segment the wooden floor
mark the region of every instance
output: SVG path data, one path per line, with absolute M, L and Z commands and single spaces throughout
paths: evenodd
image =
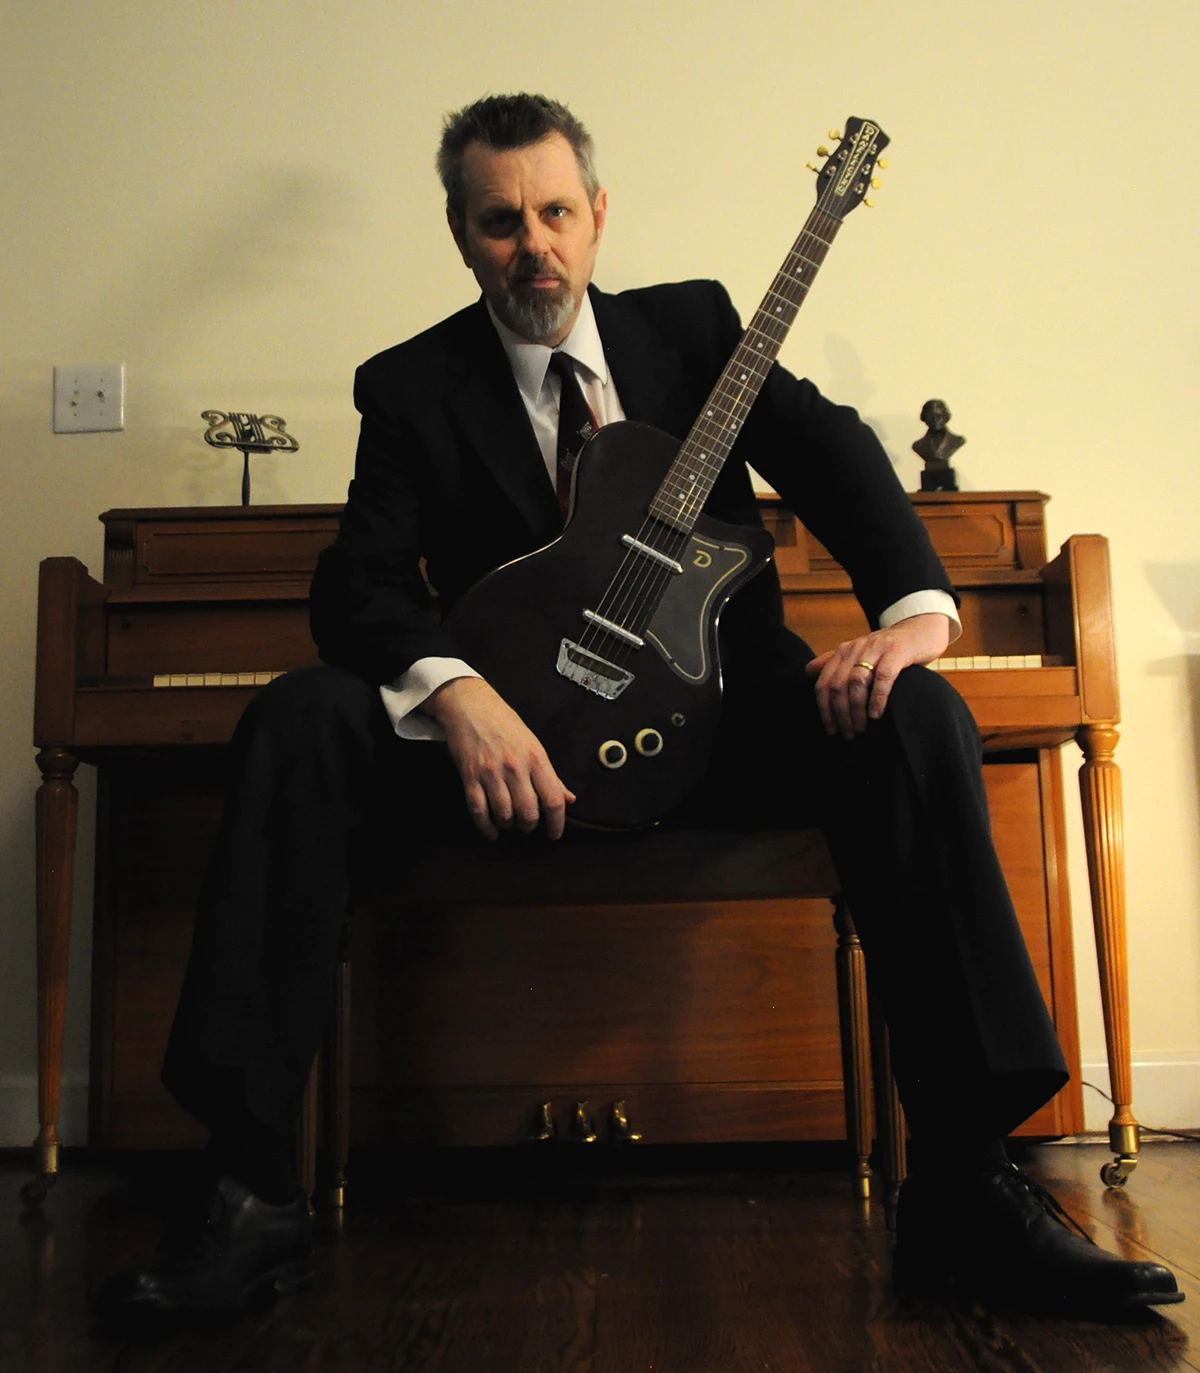
M 418 1373 L 737 1373 L 768 1369 L 788 1373 L 957 1373 L 1082 1373 L 1200 1368 L 1200 1146 L 1154 1142 L 1125 1192 L 1107 1192 L 1097 1178 L 1107 1152 L 1096 1146 L 1040 1146 L 1022 1160 L 1103 1243 L 1130 1256 L 1152 1255 L 1174 1266 L 1188 1301 L 1118 1328 L 897 1301 L 890 1292 L 890 1241 L 879 1205 L 859 1206 L 829 1150 L 626 1154 L 622 1162 L 560 1148 L 544 1163 L 518 1153 L 460 1153 L 447 1160 L 410 1159 L 411 1174 L 397 1195 L 369 1178 L 370 1160 L 360 1162 L 357 1200 L 340 1232 L 322 1233 L 316 1286 L 222 1328 L 123 1341 L 95 1330 L 87 1302 L 97 1280 L 152 1250 L 176 1164 L 142 1160 L 132 1177 L 128 1160 L 71 1158 L 42 1215 L 22 1216 L 18 1193 L 28 1164 L 15 1154 L 0 1161 L 0 1368 L 6 1373 L 166 1373 L 316 1373 Z

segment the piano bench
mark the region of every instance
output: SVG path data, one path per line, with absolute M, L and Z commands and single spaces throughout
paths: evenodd
M 511 834 L 489 844 L 471 836 L 429 845 L 406 870 L 402 911 L 382 874 L 357 903 L 350 922 L 355 941 L 376 941 L 359 955 L 376 976 L 388 963 L 389 940 L 409 941 L 402 960 L 416 962 L 437 972 L 418 987 L 420 1025 L 426 1012 L 455 1039 L 461 1013 L 483 1030 L 473 1046 L 434 1052 L 417 1079 L 440 1086 L 478 1082 L 479 1056 L 507 1037 L 518 1075 L 492 1067 L 506 1114 L 503 1137 L 551 1140 L 556 1132 L 545 1082 L 517 1102 L 510 1087 L 522 1071 L 522 1046 L 564 1040 L 588 1021 L 603 1060 L 617 1056 L 618 1071 L 598 1079 L 644 1083 L 657 1081 L 644 1065 L 629 1072 L 628 1019 L 643 1012 L 642 1001 L 666 990 L 668 1029 L 681 1019 L 671 995 L 683 955 L 694 926 L 672 927 L 675 939 L 650 945 L 650 958 L 630 957 L 630 948 L 653 924 L 654 911 L 688 910 L 677 903 L 829 899 L 837 934 L 835 959 L 843 1105 L 855 1195 L 869 1197 L 873 1116 L 887 1203 L 893 1204 L 906 1169 L 904 1122 L 890 1069 L 886 1031 L 880 1019 L 868 1016 L 864 956 L 821 832 L 815 830 L 744 833 L 668 829 L 617 835 L 571 831 L 558 843 Z M 313 1195 L 320 1095 L 324 1097 L 325 1135 L 330 1167 L 329 1204 L 343 1206 L 350 1133 L 351 1023 L 351 941 L 348 937 L 336 979 L 335 1002 L 324 1049 L 310 1076 L 299 1142 L 300 1173 L 308 1194 Z M 619 965 L 605 984 L 624 1004 L 588 1005 L 596 970 L 607 956 Z M 577 1140 L 595 1140 L 586 1102 L 571 1103 L 562 1133 Z M 586 928 L 561 919 L 560 908 L 602 907 L 599 947 Z M 623 1100 L 614 1100 L 608 1122 L 613 1143 L 633 1142 L 638 1121 L 627 1119 Z M 475 918 L 462 933 L 437 918 L 449 908 L 469 908 Z M 542 962 L 546 942 L 565 941 L 567 958 Z M 409 997 L 380 991 L 379 1000 L 408 1007 Z M 518 999 L 531 980 L 539 983 L 534 1002 Z M 499 1010 L 494 1037 L 487 1034 L 491 1009 Z M 874 1112 L 866 1084 L 874 1076 Z M 736 1123 L 720 1137 L 738 1139 Z M 658 1137 L 674 1137 L 659 1121 Z M 666 948 L 674 960 L 652 957 Z M 767 975 L 755 963 L 751 979 Z

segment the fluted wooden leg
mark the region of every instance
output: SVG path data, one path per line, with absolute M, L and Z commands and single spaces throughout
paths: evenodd
M 870 1155 L 872 1135 L 868 1086 L 871 1072 L 865 956 L 844 899 L 840 894 L 834 897 L 834 920 L 838 937 L 836 961 L 847 1139 L 853 1151 L 852 1179 L 857 1197 L 869 1198 L 871 1182 Z
M 888 1229 L 894 1229 L 900 1187 L 907 1173 L 907 1127 L 891 1064 L 889 1032 L 882 1015 L 872 1007 L 870 1018 L 870 1036 L 874 1083 L 874 1097 L 880 1167 L 884 1177 L 884 1203 Z
M 1080 772 L 1081 798 L 1110 1081 L 1115 1110 L 1109 1125 L 1110 1147 L 1118 1157 L 1102 1169 L 1102 1178 L 1109 1186 L 1123 1186 L 1138 1161 L 1139 1127 L 1132 1111 L 1132 1082 L 1129 1019 L 1124 850 L 1121 775 L 1113 756 L 1120 734 L 1110 725 L 1087 725 L 1080 730 L 1079 741 L 1085 760 Z
M 39 1177 L 27 1184 L 22 1194 L 27 1202 L 35 1204 L 42 1199 L 57 1177 L 59 1148 L 58 1122 L 61 1094 L 64 1022 L 77 824 L 78 793 L 72 781 L 79 759 L 64 748 L 44 748 L 36 757 L 43 780 L 36 797 L 36 882 L 37 932 L 39 1132 L 35 1147 Z
M 349 1144 L 350 1084 L 351 1064 L 351 983 L 352 965 L 349 957 L 343 957 L 336 974 L 334 1006 L 330 1024 L 325 1057 L 329 1079 L 326 1085 L 327 1139 L 331 1155 L 331 1176 L 329 1190 L 329 1204 L 335 1212 L 340 1213 L 344 1205 Z

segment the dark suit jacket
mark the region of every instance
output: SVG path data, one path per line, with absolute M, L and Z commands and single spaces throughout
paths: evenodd
M 337 540 L 319 560 L 312 588 L 312 633 L 324 660 L 352 668 L 373 682 L 392 681 L 423 656 L 460 656 L 448 631 L 432 621 L 420 559 L 444 609 L 488 570 L 551 541 L 561 526 L 556 497 L 502 346 L 481 300 L 418 336 L 370 359 L 356 373 L 355 400 L 363 420 L 355 470 Z M 747 462 L 766 478 L 848 571 L 870 623 L 904 594 L 927 588 L 952 588 L 876 436 L 851 409 L 831 404 L 811 385 L 774 366 L 705 508 L 717 518 L 742 524 L 760 523 Z M 741 324 L 724 288 L 715 282 L 695 281 L 608 295 L 590 287 L 599 332 L 625 414 L 683 439 L 742 334 Z M 722 619 L 725 660 L 731 673 L 751 662 L 796 666 L 812 655 L 784 627 L 778 578 L 773 564 L 734 598 Z

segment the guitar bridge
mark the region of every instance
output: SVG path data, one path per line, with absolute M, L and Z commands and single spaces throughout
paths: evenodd
M 557 671 L 565 677 L 597 695 L 609 700 L 616 699 L 634 679 L 634 674 L 564 638 L 561 642 L 557 663 Z

